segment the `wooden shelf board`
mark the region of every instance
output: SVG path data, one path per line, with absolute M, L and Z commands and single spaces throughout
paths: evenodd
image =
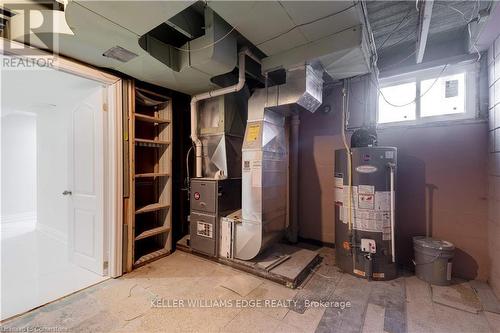
M 138 120 L 146 122 L 161 124 L 167 124 L 171 122 L 165 119 L 162 119 L 147 115 L 138 113 L 135 113 L 134 116 L 136 120 Z
M 134 213 L 139 214 L 149 212 L 157 211 L 158 210 L 165 209 L 171 207 L 167 204 L 156 203 L 148 205 L 147 205 L 135 211 L 137 212 Z
M 154 228 L 143 232 L 137 236 L 135 238 L 136 241 L 139 240 L 156 235 L 164 233 L 170 232 L 170 228 L 165 226 L 161 226 L 161 227 Z
M 134 139 L 136 144 L 143 144 L 160 145 L 168 145 L 171 143 L 168 141 L 156 140 L 146 139 L 136 138 Z
M 164 256 L 169 255 L 170 251 L 166 249 L 162 249 L 155 251 L 142 256 L 137 260 L 135 262 L 133 267 L 137 267 L 145 264 L 149 262 Z
M 135 178 L 145 178 L 162 177 L 167 177 L 170 175 L 167 173 L 143 173 L 139 174 L 135 174 Z

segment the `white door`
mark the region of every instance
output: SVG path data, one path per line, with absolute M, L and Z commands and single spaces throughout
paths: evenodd
M 65 193 L 69 198 L 69 248 L 71 260 L 76 264 L 84 268 L 104 276 L 104 225 L 103 220 L 104 216 L 103 203 L 104 196 L 103 173 L 103 100 L 103 89 L 97 89 L 91 95 L 84 99 L 72 112 L 72 123 L 70 136 L 69 187 Z

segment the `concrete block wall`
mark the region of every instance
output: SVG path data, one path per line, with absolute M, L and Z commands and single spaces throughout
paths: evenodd
M 493 44 L 489 48 L 487 57 L 488 67 L 489 107 L 489 167 L 488 176 L 489 188 L 488 249 L 491 269 L 490 272 L 489 282 L 500 299 L 500 36 L 498 36 Z

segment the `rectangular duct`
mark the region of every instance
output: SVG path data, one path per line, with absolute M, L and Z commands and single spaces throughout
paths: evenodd
M 220 96 L 200 101 L 198 115 L 199 137 L 203 145 L 203 176 L 210 178 L 218 177 L 227 178 L 241 178 L 241 151 L 246 122 L 247 110 L 248 91 L 244 89 L 240 92 Z
M 304 111 L 314 112 L 322 104 L 322 79 L 320 73 L 309 66 L 304 66 L 287 71 L 285 84 L 257 90 L 249 100 L 248 118 L 242 152 L 242 222 L 236 224 L 235 237 L 235 257 L 244 260 L 252 259 L 268 246 L 281 239 L 286 229 L 288 158 L 287 144 L 285 130 L 285 117 Z

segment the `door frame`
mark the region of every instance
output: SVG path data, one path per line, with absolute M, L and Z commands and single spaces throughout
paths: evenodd
M 68 58 L 41 50 L 13 41 L 0 37 L 0 54 L 26 59 L 37 57 L 51 60 L 51 69 L 86 78 L 104 84 L 105 99 L 104 111 L 107 115 L 103 122 L 104 146 L 104 198 L 104 228 L 105 240 L 104 249 L 108 263 L 107 276 L 112 277 L 122 276 L 123 218 L 123 150 L 122 140 L 123 136 L 122 103 L 122 79 L 116 76 Z

